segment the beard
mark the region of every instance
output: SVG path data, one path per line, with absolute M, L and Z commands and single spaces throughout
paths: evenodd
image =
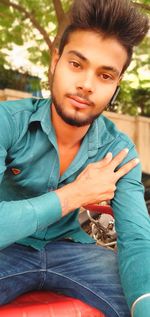
M 86 115 L 85 113 L 84 117 L 81 113 L 80 109 L 76 109 L 74 112 L 74 114 L 69 114 L 66 110 L 64 106 L 59 101 L 56 92 L 55 94 L 55 90 L 54 85 L 55 87 L 54 80 L 54 76 L 53 79 L 51 87 L 51 95 L 53 104 L 57 113 L 62 120 L 66 123 L 72 126 L 79 127 L 88 126 L 86 125 L 91 125 L 96 118 L 102 113 L 102 111 L 97 113 L 90 113 Z M 83 96 L 84 95 L 79 94 L 76 94 L 76 96 L 87 99 Z M 92 103 L 89 107 L 93 108 Z M 67 98 L 67 93 L 66 96 Z
M 76 113 L 73 115 L 72 116 L 67 113 L 63 107 L 57 100 L 57 99 L 52 92 L 52 101 L 54 106 L 57 113 L 61 118 L 64 122 L 72 126 L 81 127 L 88 125 L 91 125 L 96 118 L 100 115 L 99 113 L 94 115 L 87 115 L 87 116 L 83 118 L 83 117 L 81 118 L 80 114 L 80 110 L 76 110 Z

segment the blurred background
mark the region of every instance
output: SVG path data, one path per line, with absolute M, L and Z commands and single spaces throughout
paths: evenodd
M 52 51 L 58 44 L 62 33 L 69 20 L 69 11 L 73 0 L 0 0 L 0 99 L 3 100 L 24 98 L 32 95 L 38 97 L 49 97 L 50 93 L 48 79 L 48 70 L 51 59 Z M 146 190 L 145 196 L 150 209 L 150 32 L 141 45 L 135 50 L 132 62 L 125 75 L 121 85 L 121 89 L 114 107 L 105 113 L 111 120 L 115 122 L 120 129 L 125 132 L 132 138 L 136 145 L 141 159 L 143 171 L 143 179 Z M 134 0 L 135 5 L 145 12 L 150 16 L 150 0 Z

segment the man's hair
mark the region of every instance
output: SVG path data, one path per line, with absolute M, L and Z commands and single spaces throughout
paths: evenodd
M 147 16 L 140 11 L 135 4 L 128 0 L 75 0 L 71 12 L 71 21 L 65 30 L 62 36 L 59 47 L 59 54 L 61 55 L 65 46 L 69 41 L 70 35 L 74 32 L 80 30 L 84 30 L 97 32 L 105 37 L 113 37 L 118 40 L 121 45 L 126 49 L 128 56 L 127 61 L 123 68 L 122 73 L 126 70 L 130 63 L 133 51 L 134 46 L 137 46 L 141 42 L 148 31 L 149 27 L 149 21 Z

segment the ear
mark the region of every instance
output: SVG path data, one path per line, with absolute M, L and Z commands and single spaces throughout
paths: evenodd
M 55 69 L 55 68 L 60 57 L 59 52 L 58 54 L 58 50 L 59 49 L 55 48 L 52 55 L 51 65 L 50 69 L 52 74 L 54 73 Z

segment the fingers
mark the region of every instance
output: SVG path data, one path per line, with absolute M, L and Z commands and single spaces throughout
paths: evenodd
M 112 158 L 112 153 L 110 152 L 108 152 L 106 156 L 100 161 L 94 163 L 94 165 L 96 168 L 100 168 L 106 166 L 111 162 Z
M 126 148 L 124 149 L 117 154 L 112 160 L 110 164 L 110 165 L 113 169 L 114 171 L 115 169 L 123 160 L 127 155 L 129 151 L 128 148 Z
M 94 164 L 96 168 L 100 168 L 105 166 L 109 164 L 110 162 L 110 166 L 114 171 L 115 169 L 123 160 L 127 155 L 129 151 L 126 147 L 125 149 L 124 149 L 120 152 L 113 158 L 112 159 L 112 154 L 111 152 L 107 153 L 107 154 L 104 158 L 104 159 L 98 162 L 94 163 Z
M 110 152 L 108 152 L 104 159 L 106 161 L 107 161 L 108 164 L 112 159 L 112 153 Z
M 139 163 L 139 159 L 137 158 L 135 159 L 134 159 L 130 161 L 121 167 L 115 174 L 117 178 L 117 180 L 126 174 L 132 169 Z

